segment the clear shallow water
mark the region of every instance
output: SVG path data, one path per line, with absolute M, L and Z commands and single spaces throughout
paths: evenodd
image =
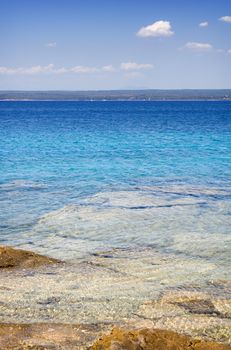
M 158 317 L 158 327 L 188 331 L 198 327 L 202 335 L 207 325 L 209 335 L 213 326 L 224 333 L 213 337 L 220 340 L 230 325 L 230 294 L 228 281 L 230 277 L 231 189 L 231 102 L 0 102 L 0 201 L 0 243 L 28 249 L 65 260 L 67 264 L 61 267 L 42 269 L 36 273 L 23 271 L 14 274 L 14 282 L 10 272 L 2 273 L 0 289 L 1 293 L 0 319 L 5 322 L 83 322 L 112 321 L 140 322 L 142 318 L 151 322 Z M 210 300 L 216 307 L 216 318 L 207 311 L 207 316 L 201 315 L 201 309 L 195 317 L 180 308 L 173 309 L 173 301 L 180 298 L 187 302 L 198 298 L 198 306 L 203 298 L 209 306 Z
M 197 254 L 207 256 L 206 250 L 219 260 L 225 259 L 230 230 L 231 166 L 231 102 L 0 102 L 0 151 L 1 159 L 0 176 L 1 180 L 0 189 L 1 208 L 0 212 L 1 232 L 0 236 L 2 244 L 23 245 L 31 245 L 51 255 L 55 246 L 59 256 L 66 259 L 85 254 L 93 249 L 122 246 L 127 247 L 134 245 L 157 245 L 162 249 L 192 254 L 194 248 L 193 241 L 204 242 L 206 248 L 199 245 Z M 68 252 L 71 246 L 74 253 Z

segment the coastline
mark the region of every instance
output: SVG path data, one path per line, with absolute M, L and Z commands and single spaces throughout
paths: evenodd
M 228 101 L 227 102 L 231 101 L 231 97 L 230 99 L 151 99 L 153 100 L 144 99 L 138 100 L 140 99 L 122 99 L 108 100 L 104 99 L 100 100 L 94 99 L 96 100 L 90 99 L 78 100 L 72 99 L 74 100 L 67 100 L 39 99 L 0 99 L 0 102 L 224 102 Z
M 180 102 L 187 101 L 231 101 L 231 89 L 179 89 L 173 90 L 145 89 L 143 90 L 82 90 L 72 91 L 66 90 L 30 91 L 16 90 L 14 91 L 0 90 L 0 101 L 10 102 L 13 101 L 36 101 L 40 102 L 44 101 L 65 101 L 72 102 L 76 101 L 83 102 L 95 102 L 99 101 L 104 102 L 127 102 L 165 102 L 178 101 Z

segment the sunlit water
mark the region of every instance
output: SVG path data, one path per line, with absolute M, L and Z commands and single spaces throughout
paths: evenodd
M 230 275 L 231 187 L 231 102 L 0 102 L 0 135 L 1 174 L 0 193 L 1 204 L 0 213 L 0 244 L 11 245 L 59 258 L 68 263 L 63 267 L 33 276 L 19 274 L 12 292 L 2 293 L 7 306 L 1 314 L 3 320 L 19 320 L 82 322 L 129 319 L 142 309 L 144 300 L 153 300 L 162 293 L 172 289 L 207 293 L 227 301 L 228 297 L 226 285 Z M 41 301 L 51 295 L 61 301 L 50 314 L 44 314 Z M 10 276 L 6 273 L 4 288 L 11 288 Z M 28 303 L 35 304 L 30 314 L 27 310 Z M 47 285 L 47 289 L 37 287 L 41 281 Z M 15 306 L 21 302 L 21 309 L 15 313 Z M 25 285 L 28 293 L 22 304 Z M 24 288 L 18 287 L 23 277 Z

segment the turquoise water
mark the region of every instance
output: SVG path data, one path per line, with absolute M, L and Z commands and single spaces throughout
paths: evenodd
M 231 102 L 108 102 L 54 102 L 22 101 L 22 102 L 0 102 L 0 120 L 1 124 L 0 137 L 0 197 L 1 201 L 0 216 L 0 244 L 8 244 L 38 251 L 65 259 L 72 259 L 106 249 L 116 248 L 131 249 L 135 247 L 155 247 L 161 251 L 193 257 L 197 256 L 215 262 L 221 269 L 228 264 L 231 220 L 230 200 L 231 196 Z
M 45 267 L 35 270 L 16 270 L 13 275 L 11 270 L 1 271 L 0 292 L 0 322 L 22 322 L 89 323 L 106 322 L 137 327 L 154 327 L 174 330 L 192 335 L 226 342 L 230 341 L 230 281 L 231 173 L 231 102 L 25 102 L 0 102 L 0 201 L 0 244 L 13 246 L 52 256 L 64 260 L 65 264 Z M 192 300 L 195 304 L 190 312 L 187 306 Z

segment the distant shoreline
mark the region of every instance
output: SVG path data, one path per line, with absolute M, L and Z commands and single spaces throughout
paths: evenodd
M 159 102 L 168 101 L 231 101 L 231 89 L 222 89 L 220 90 L 109 90 L 87 91 L 14 91 L 0 91 L 0 101 L 12 102 L 19 101 L 67 101 L 72 102 L 77 101 L 81 102 L 85 101 L 89 102 L 100 101 L 106 102 L 107 101 L 117 101 L 121 102 L 126 101 L 132 102 L 133 101 L 145 102 L 154 101 L 161 101 Z
M 130 100 L 123 99 L 125 100 L 113 99 L 115 100 L 100 100 L 100 99 L 90 100 L 84 99 L 86 100 L 77 100 L 79 99 L 71 100 L 65 99 L 61 100 L 49 99 L 50 100 L 40 99 L 0 99 L 0 102 L 227 102 L 225 101 L 230 102 L 231 98 L 227 99 L 164 99 L 140 100 L 136 99 Z

